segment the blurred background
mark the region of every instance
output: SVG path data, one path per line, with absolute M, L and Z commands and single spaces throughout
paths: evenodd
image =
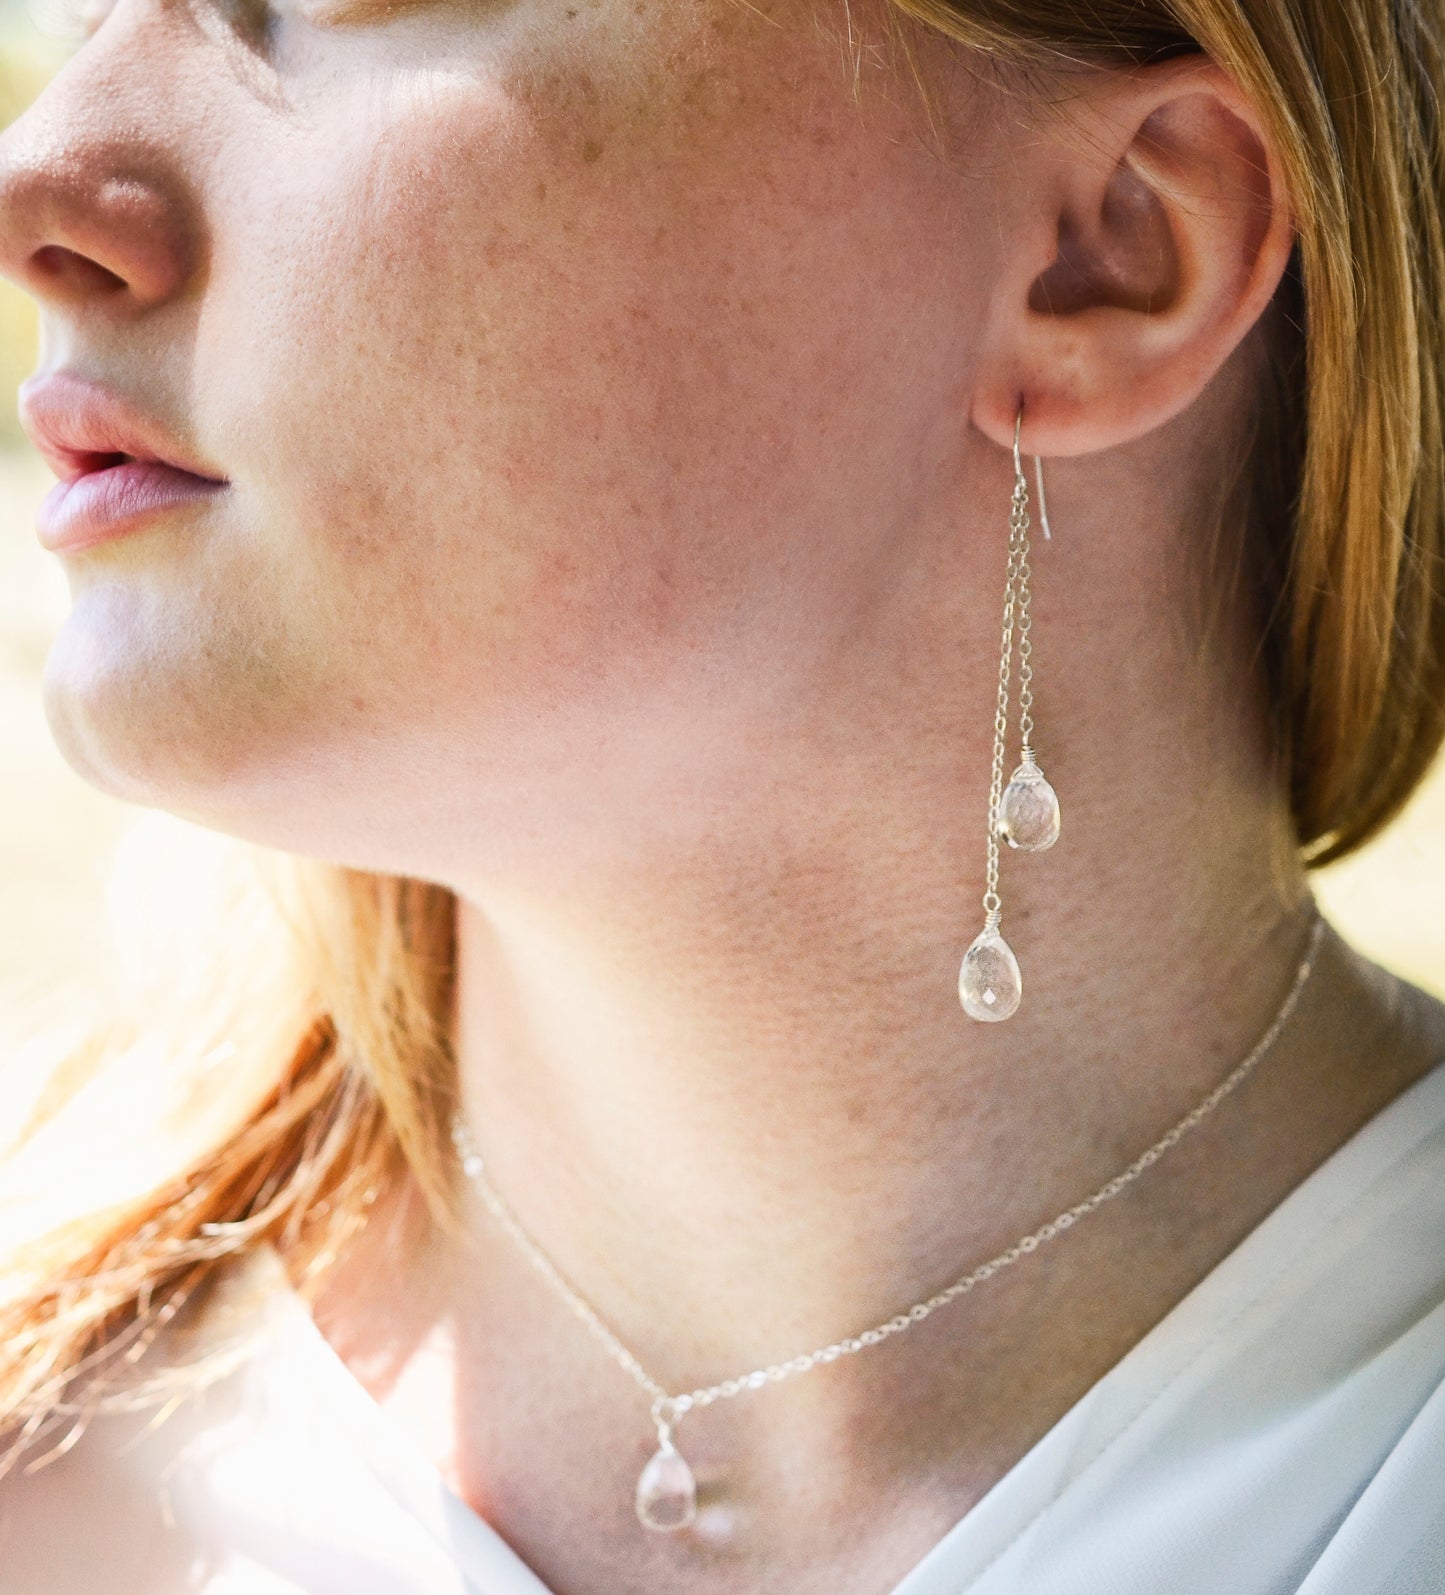
M 15 388 L 37 363 L 36 320 L 30 300 L 0 282 L 0 997 L 81 994 L 93 988 L 111 959 L 106 898 L 113 867 L 125 857 L 125 839 L 145 825 L 145 816 L 89 788 L 62 761 L 50 740 L 40 703 L 40 678 L 48 647 L 69 606 L 60 561 L 42 551 L 33 533 L 35 507 L 54 479 L 23 438 L 16 421 Z M 1377 960 L 1445 997 L 1445 767 L 1443 762 L 1404 817 L 1366 851 L 1315 876 L 1317 891 L 1328 915 L 1346 936 Z M 74 48 L 75 0 L 0 0 L 0 127 L 17 117 Z M 165 882 L 142 879 L 126 871 L 124 888 L 165 894 Z

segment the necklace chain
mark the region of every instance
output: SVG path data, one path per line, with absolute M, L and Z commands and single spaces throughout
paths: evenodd
M 852 1336 L 778 1363 L 684 1393 L 670 1394 L 652 1377 L 536 1243 L 492 1183 L 461 1114 L 453 1114 L 451 1132 L 464 1172 L 475 1184 L 487 1208 L 590 1331 L 652 1400 L 652 1416 L 664 1438 L 678 1418 L 688 1411 L 774 1383 L 874 1345 L 913 1326 L 1034 1250 L 1125 1190 L 1240 1085 L 1272 1045 L 1292 1013 L 1311 971 L 1325 920 L 1316 912 L 1305 952 L 1289 990 L 1270 1025 L 1247 1056 L 1210 1093 L 1134 1161 L 1088 1196 L 946 1287 L 886 1321 Z

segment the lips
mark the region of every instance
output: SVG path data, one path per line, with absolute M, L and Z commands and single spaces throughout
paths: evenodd
M 63 371 L 24 383 L 19 394 L 19 415 L 23 429 L 60 479 L 39 507 L 36 533 L 50 551 L 75 551 L 133 530 L 163 511 L 213 498 L 230 485 L 221 474 L 132 402 L 98 384 Z
M 133 460 L 86 472 L 55 484 L 37 510 L 36 530 L 41 544 L 51 552 L 75 552 L 134 530 L 163 510 L 212 498 L 227 489 L 227 483 L 195 476 L 153 460 Z

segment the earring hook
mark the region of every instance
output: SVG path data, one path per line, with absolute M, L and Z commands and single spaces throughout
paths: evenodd
M 1043 479 L 1042 462 L 1038 455 L 1034 455 L 1039 505 L 1040 522 L 1045 538 L 1051 541 L 1051 529 L 1048 517 Z M 1016 475 L 1021 476 L 1020 438 L 1023 407 L 1022 401 L 1016 418 L 1015 434 L 1013 446 L 1013 456 Z

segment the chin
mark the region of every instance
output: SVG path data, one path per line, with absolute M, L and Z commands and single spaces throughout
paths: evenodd
M 104 653 L 92 631 L 78 625 L 73 611 L 53 642 L 45 662 L 41 685 L 41 701 L 50 734 L 62 758 L 82 779 L 108 795 L 132 801 L 143 801 L 125 772 L 125 760 L 115 758 L 115 732 L 124 698 L 135 696 L 135 688 L 125 689 L 114 670 L 106 668 Z
M 111 797 L 142 806 L 164 806 L 180 785 L 180 773 L 175 766 L 175 751 L 131 691 L 124 690 L 114 681 L 103 683 L 76 677 L 62 645 L 55 645 L 47 662 L 42 684 L 42 704 L 52 739 L 62 758 L 84 782 Z
M 371 855 L 358 843 L 356 859 L 342 855 L 350 817 L 337 793 L 369 793 L 373 784 L 358 776 L 354 736 L 369 741 L 341 718 L 345 698 L 295 654 L 267 653 L 269 665 L 260 667 L 256 639 L 214 630 L 198 641 L 185 627 L 157 634 L 144 626 L 99 625 L 83 601 L 63 625 L 46 660 L 40 695 L 50 734 L 61 756 L 83 781 L 109 797 L 263 846 L 367 866 Z
M 86 783 L 117 799 L 148 807 L 195 805 L 235 780 L 239 766 L 252 764 L 260 755 L 255 707 L 240 703 L 234 680 L 229 691 L 219 690 L 214 649 L 174 629 L 158 635 L 141 614 L 91 602 L 88 595 L 78 601 L 52 643 L 41 681 L 41 702 L 52 738 L 62 758 Z

